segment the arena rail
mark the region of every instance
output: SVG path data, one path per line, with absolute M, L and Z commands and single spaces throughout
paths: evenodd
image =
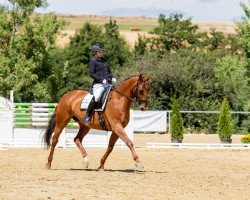
M 14 118 L 14 126 L 17 127 L 44 127 L 46 126 L 50 116 L 52 115 L 55 110 L 55 108 L 57 104 L 55 103 L 15 103 L 14 106 L 14 110 L 13 114 Z M 71 120 L 67 127 L 76 127 L 79 125 L 72 120 Z
M 34 140 L 22 139 L 15 139 L 13 140 L 0 140 L 0 146 L 1 144 L 3 148 L 15 147 L 16 148 L 23 148 L 21 147 L 29 148 L 44 147 L 44 145 L 41 140 L 36 140 L 32 139 Z
M 164 143 L 146 142 L 147 146 L 145 147 L 152 149 L 190 149 L 209 150 L 244 150 L 250 150 L 250 144 L 224 144 L 220 143 L 216 144 L 212 143 Z
M 3 145 L 5 144 L 0 143 L 0 151 L 7 150 L 7 148 Z

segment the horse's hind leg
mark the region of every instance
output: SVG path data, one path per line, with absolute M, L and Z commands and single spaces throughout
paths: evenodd
M 88 162 L 87 152 L 83 146 L 82 143 L 82 141 L 85 135 L 89 132 L 90 128 L 80 123 L 79 122 L 80 128 L 78 133 L 74 139 L 74 141 L 81 153 L 83 157 L 83 160 L 86 166 L 87 169 L 89 163 Z
M 51 163 L 53 159 L 53 156 L 55 148 L 58 142 L 59 137 L 62 131 L 66 126 L 70 120 L 71 118 L 69 115 L 66 119 L 66 117 L 63 119 L 59 119 L 58 114 L 56 117 L 57 121 L 56 119 L 56 125 L 53 137 L 52 138 L 52 143 L 49 156 L 48 159 L 48 163 L 46 164 L 46 168 L 49 169 L 51 168 Z
M 100 168 L 99 166 L 98 170 L 104 170 L 104 165 L 106 161 L 107 158 L 112 151 L 116 142 L 118 139 L 118 135 L 113 132 L 112 132 L 109 142 L 108 147 L 105 153 L 101 159 L 100 164 Z

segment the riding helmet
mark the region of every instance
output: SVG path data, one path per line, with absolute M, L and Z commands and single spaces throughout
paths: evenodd
M 94 52 L 103 51 L 104 49 L 102 44 L 94 44 L 92 47 L 91 51 Z

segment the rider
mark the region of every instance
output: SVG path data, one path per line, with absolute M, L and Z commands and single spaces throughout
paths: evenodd
M 94 79 L 92 86 L 92 90 L 94 96 L 89 104 L 86 114 L 84 118 L 84 122 L 87 126 L 90 122 L 90 120 L 94 112 L 94 110 L 101 96 L 103 91 L 104 91 L 107 84 L 112 84 L 112 82 L 116 83 L 116 78 L 114 78 L 109 68 L 109 66 L 107 62 L 104 58 L 103 56 L 104 52 L 104 47 L 100 44 L 94 44 L 91 49 L 93 56 L 89 64 L 89 72 L 90 76 Z

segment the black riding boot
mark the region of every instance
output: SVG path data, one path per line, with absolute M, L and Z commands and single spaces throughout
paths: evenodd
M 83 120 L 84 124 L 88 125 L 90 122 L 91 118 L 94 113 L 94 110 L 96 105 L 95 98 L 93 97 L 89 104 L 86 115 L 85 116 Z

